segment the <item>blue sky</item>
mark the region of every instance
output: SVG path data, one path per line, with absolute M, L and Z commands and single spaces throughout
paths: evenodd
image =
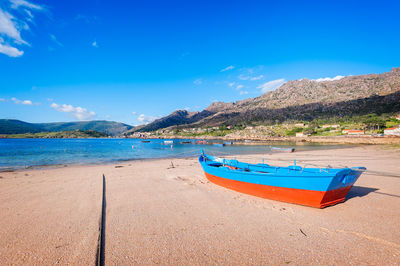
M 279 87 L 285 81 L 304 78 L 315 79 L 384 72 L 400 65 L 400 21 L 398 17 L 400 6 L 398 1 L 196 1 L 103 1 L 0 0 L 0 118 L 12 118 L 32 122 L 69 121 L 99 119 L 119 121 L 134 125 L 145 123 L 157 117 L 164 116 L 177 109 L 202 110 L 214 101 L 235 101 L 256 96 Z

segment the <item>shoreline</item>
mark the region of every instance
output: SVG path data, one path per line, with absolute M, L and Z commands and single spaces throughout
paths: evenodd
M 394 136 L 385 136 L 381 137 L 375 136 L 321 136 L 299 137 L 265 137 L 259 136 L 239 137 L 225 136 L 221 137 L 217 136 L 183 136 L 175 135 L 167 136 L 151 136 L 145 139 L 178 139 L 213 140 L 236 141 L 241 141 L 245 144 L 249 144 L 244 141 L 249 140 L 255 142 L 294 142 L 299 143 L 303 142 L 316 143 L 348 144 L 365 144 L 388 145 L 400 145 L 400 137 Z M 137 138 L 129 137 L 129 139 L 144 139 L 142 138 Z
M 0 137 L 0 139 L 75 139 L 102 139 L 106 140 L 111 139 L 182 139 L 205 140 L 210 140 L 233 141 L 239 142 L 244 145 L 250 145 L 252 144 L 244 141 L 251 141 L 257 143 L 282 142 L 291 142 L 300 143 L 304 142 L 309 143 L 334 144 L 361 144 L 384 145 L 400 145 L 400 136 L 371 136 L 367 135 L 353 136 L 344 135 L 338 136 L 320 136 L 298 137 L 276 137 L 254 136 L 210 136 L 206 135 L 202 136 L 192 136 L 170 135 L 162 135 L 158 136 L 138 137 L 110 137 L 103 138 L 105 137 L 95 138 L 97 137 L 83 138 L 16 138 Z
M 116 164 L 129 163 L 133 163 L 139 161 L 153 161 L 166 159 L 167 160 L 176 159 L 180 159 L 197 158 L 200 154 L 200 148 L 199 150 L 199 154 L 195 155 L 173 156 L 167 156 L 159 158 L 150 158 L 128 159 L 113 160 L 107 161 L 95 162 L 75 163 L 53 164 L 38 165 L 20 166 L 10 166 L 0 167 L 0 174 L 3 173 L 19 171 L 40 170 L 52 169 L 56 169 L 68 167 L 74 167 L 97 166 L 103 166 Z M 235 153 L 224 155 L 224 157 L 238 157 L 248 155 L 273 154 L 280 152 L 264 151 L 266 152 L 252 153 L 254 152 L 244 153 Z M 238 143 L 235 145 L 249 145 L 247 146 L 256 145 L 268 145 L 271 143 L 265 142 L 254 142 L 248 143 L 242 142 L 244 143 Z M 354 146 L 350 144 L 344 144 L 347 146 L 341 147 L 335 147 L 332 149 L 344 149 L 353 148 Z M 332 143 L 321 143 L 321 146 L 327 146 L 327 147 L 336 145 L 338 144 Z M 297 154 L 306 150 L 296 150 L 295 153 Z M 325 150 L 329 150 L 333 148 L 322 149 Z M 209 146 L 207 145 L 200 145 L 203 146 Z M 188 153 L 192 151 L 188 151 Z M 185 154 L 186 152 L 182 153 Z

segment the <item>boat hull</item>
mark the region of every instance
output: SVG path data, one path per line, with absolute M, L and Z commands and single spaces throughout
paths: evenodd
M 362 173 L 367 170 L 365 167 L 339 168 L 305 168 L 294 164 L 287 167 L 282 167 L 272 166 L 264 163 L 260 164 L 252 164 L 240 162 L 236 160 L 219 158 L 202 153 L 198 159 L 204 171 L 206 176 L 212 183 L 240 192 L 264 198 L 287 202 L 319 208 L 323 208 L 329 206 L 345 201 L 346 195 Z
M 272 186 L 260 184 L 244 182 L 242 181 L 234 180 L 217 176 L 205 172 L 207 179 L 211 182 L 229 189 L 248 194 L 264 198 L 307 206 L 321 208 L 334 205 L 345 201 L 346 196 L 352 186 L 352 185 L 328 191 L 319 191 Z

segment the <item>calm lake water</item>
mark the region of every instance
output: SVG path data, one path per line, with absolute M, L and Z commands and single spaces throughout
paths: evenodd
M 204 149 L 208 153 L 216 155 L 227 155 L 257 153 L 266 153 L 270 152 L 270 145 L 235 145 L 220 147 L 209 145 L 185 144 L 179 143 L 184 140 L 175 140 L 172 149 L 170 144 L 165 145 L 163 140 L 155 139 L 151 139 L 149 143 L 144 143 L 139 139 L 0 139 L 0 171 L 4 170 L 53 165 L 86 164 L 93 164 L 106 163 L 129 160 L 159 158 L 180 157 L 194 157 L 200 155 L 200 149 Z M 273 147 L 293 147 L 297 150 L 324 149 L 343 147 L 343 145 L 323 145 L 310 143 L 296 146 L 295 143 L 287 143 L 279 145 L 273 142 Z M 217 143 L 223 143 L 220 141 L 213 141 Z

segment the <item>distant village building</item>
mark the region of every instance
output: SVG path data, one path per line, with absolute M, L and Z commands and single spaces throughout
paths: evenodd
M 149 132 L 136 132 L 130 135 L 129 136 L 129 137 L 134 138 L 145 138 L 151 135 L 150 134 Z
M 268 127 L 267 126 L 259 125 L 261 126 L 257 126 L 255 129 L 259 131 L 264 131 L 268 130 Z
M 337 124 L 332 125 L 328 124 L 323 124 L 325 125 L 322 125 L 323 130 L 325 128 L 338 128 L 341 126 Z
M 388 128 L 384 130 L 384 135 L 400 136 L 400 126 L 398 127 Z
M 298 132 L 297 134 L 296 132 L 296 137 L 305 137 L 306 135 L 302 132 Z
M 349 135 L 363 135 L 366 133 L 362 130 L 348 130 L 347 133 Z
M 297 123 L 296 122 L 295 127 L 304 127 L 307 126 L 303 123 Z

